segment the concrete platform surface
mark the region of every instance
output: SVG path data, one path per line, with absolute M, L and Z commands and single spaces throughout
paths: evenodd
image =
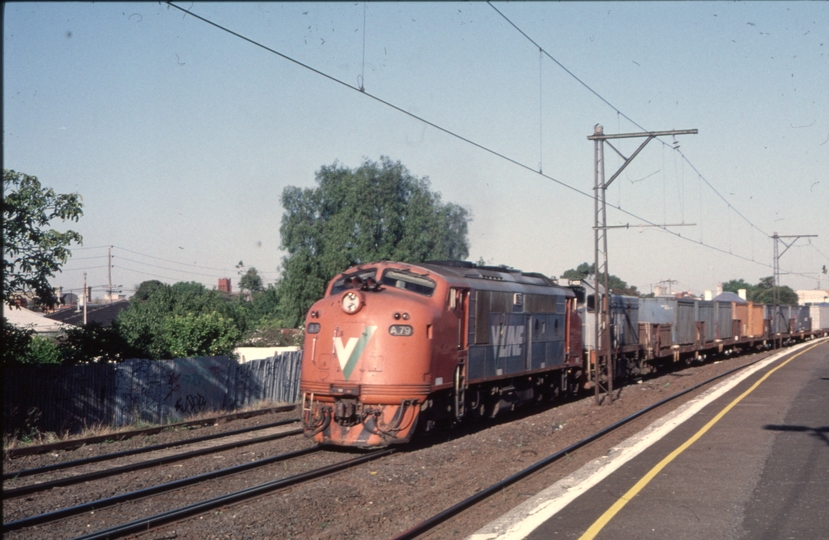
M 570 539 L 624 540 L 629 539 L 711 540 L 724 539 L 829 539 L 829 341 L 807 342 L 778 353 L 720 384 L 656 422 L 609 453 L 556 484 L 471 536 L 471 540 Z

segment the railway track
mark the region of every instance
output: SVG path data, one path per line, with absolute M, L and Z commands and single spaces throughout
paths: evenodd
M 673 401 L 725 377 L 735 373 L 755 364 L 759 359 L 717 375 L 659 401 L 632 414 L 538 461 L 500 481 L 496 482 L 461 501 L 441 511 L 403 532 L 394 536 L 392 540 L 411 540 L 422 537 L 427 537 L 434 531 L 462 513 L 482 503 L 494 495 L 551 465 L 561 459 L 566 458 L 574 452 L 600 439 L 633 421 Z
M 303 429 L 295 429 L 267 435 L 165 456 L 129 464 L 26 485 L 2 490 L 2 500 L 10 499 L 48 490 L 60 486 L 67 486 L 118 475 L 206 455 L 301 434 Z M 9 478 L 15 478 L 40 474 L 56 470 L 82 466 L 86 464 L 196 443 L 285 425 L 297 422 L 296 418 L 250 428 L 157 445 L 51 465 L 34 469 L 30 469 L 8 474 Z
M 247 433 L 298 422 L 298 419 L 290 419 L 257 426 L 176 441 L 148 446 L 85 458 L 57 463 L 45 466 L 8 472 L 2 475 L 2 480 L 7 480 L 42 474 L 49 472 L 77 467 L 98 462 L 112 460 L 124 457 L 146 453 L 174 447 L 183 446 Z M 3 498 L 7 497 L 4 492 Z
M 392 453 L 395 449 L 384 449 L 321 466 L 292 475 L 208 498 L 170 510 L 104 528 L 96 532 L 77 537 L 86 539 L 97 538 L 114 538 L 168 524 L 221 507 L 309 481 L 353 467 Z M 238 474 L 325 451 L 322 447 L 315 446 L 227 468 L 115 496 L 32 516 L 3 524 L 3 535 L 35 527 L 42 533 L 42 525 L 85 514 L 89 515 L 107 508 L 170 493 L 190 486 L 207 483 L 211 480 Z M 119 514 L 141 512 L 120 506 Z M 330 460 L 331 455 L 341 457 L 343 452 L 328 452 Z
M 277 407 L 248 411 L 177 423 L 136 430 L 131 430 L 104 435 L 80 438 L 39 445 L 27 446 L 18 448 L 4 449 L 5 458 L 10 459 L 60 450 L 69 450 L 78 448 L 82 446 L 129 439 L 134 437 L 152 435 L 171 430 L 201 426 L 217 425 L 231 421 L 250 418 L 267 414 L 292 411 L 297 405 L 286 405 Z

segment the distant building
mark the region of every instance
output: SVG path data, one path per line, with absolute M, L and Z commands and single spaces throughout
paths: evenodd
M 231 282 L 231 278 L 219 278 L 218 283 L 218 290 L 224 292 L 231 293 L 232 291 Z
M 818 289 L 814 290 L 800 290 L 796 291 L 798 298 L 798 302 L 800 305 L 811 304 L 816 304 L 829 302 L 829 290 Z
M 32 328 L 40 336 L 49 335 L 54 336 L 59 334 L 72 326 L 46 317 L 42 314 L 34 312 L 25 308 L 12 308 L 4 305 L 3 316 L 13 325 L 22 329 Z
M 86 308 L 87 314 L 87 324 L 96 323 L 104 327 L 109 327 L 116 318 L 120 312 L 129 307 L 130 303 L 129 300 L 120 300 L 109 303 L 99 304 L 87 304 Z M 84 320 L 83 305 L 66 308 L 46 315 L 47 319 L 78 326 L 83 325 Z

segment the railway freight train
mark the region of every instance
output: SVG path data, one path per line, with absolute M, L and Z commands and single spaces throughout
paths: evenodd
M 315 303 L 308 312 L 301 374 L 302 418 L 305 434 L 320 443 L 360 447 L 375 447 L 408 442 L 417 429 L 428 431 L 439 423 L 494 416 L 526 403 L 549 401 L 578 391 L 600 375 L 595 368 L 592 289 L 579 282 L 564 286 L 540 274 L 457 261 L 410 264 L 383 261 L 350 268 L 330 281 L 324 298 Z M 829 333 L 829 306 L 793 307 L 731 302 L 721 302 L 665 298 L 641 298 L 611 295 L 609 341 L 602 349 L 612 351 L 618 376 L 641 372 L 657 362 L 775 344 Z

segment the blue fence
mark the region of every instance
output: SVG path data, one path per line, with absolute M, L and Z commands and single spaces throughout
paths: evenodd
M 179 421 L 194 414 L 211 411 L 231 411 L 261 402 L 292 403 L 297 402 L 302 351 L 296 351 L 242 364 L 228 357 L 208 357 L 161 360 L 132 359 L 116 364 L 96 364 L 73 366 L 36 365 L 3 369 L 3 428 L 5 433 L 37 431 L 44 432 L 75 432 L 94 425 L 122 426 L 139 423 L 165 424 Z

